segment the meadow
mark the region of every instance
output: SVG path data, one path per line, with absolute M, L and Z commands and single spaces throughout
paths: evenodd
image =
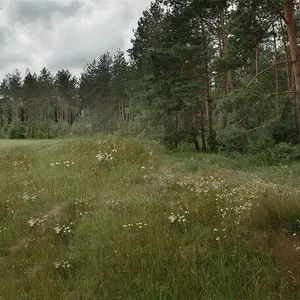
M 98 138 L 94 137 L 47 141 L 14 141 L 0 140 L 0 299 L 11 300 L 53 300 L 58 299 L 81 300 L 91 299 L 158 300 L 195 300 L 300 299 L 300 163 L 282 164 L 270 167 L 255 166 L 247 157 L 231 158 L 216 154 L 205 154 L 190 152 L 167 152 L 155 143 L 119 137 Z

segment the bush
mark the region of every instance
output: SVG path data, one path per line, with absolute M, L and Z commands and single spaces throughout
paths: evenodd
M 175 148 L 177 148 L 175 143 L 176 139 L 174 135 L 169 134 L 164 136 L 163 136 L 160 141 L 160 142 L 167 150 L 171 150 Z
M 246 136 L 241 130 L 237 129 L 223 129 L 218 132 L 218 134 L 217 138 L 220 144 L 219 150 L 222 152 L 227 153 L 234 152 L 245 153 L 248 147 L 247 142 L 247 138 Z
M 293 145 L 286 143 L 282 143 L 275 145 L 271 150 L 271 151 L 278 159 L 288 161 L 299 161 L 300 159 L 300 146 L 298 145 L 293 146 Z
M 6 138 L 6 136 L 4 128 L 0 128 L 0 139 L 2 139 Z
M 93 134 L 93 130 L 92 126 L 94 126 L 87 120 L 82 120 L 74 122 L 71 126 L 71 133 L 77 136 L 90 136 Z
M 49 138 L 55 138 L 65 136 L 71 133 L 71 125 L 70 125 L 66 122 L 61 122 L 57 123 L 55 122 L 51 122 L 49 132 Z
M 256 154 L 248 156 L 248 159 L 253 166 L 266 166 L 279 165 L 284 163 L 285 164 L 289 162 L 298 161 L 300 160 L 300 147 L 299 145 L 295 146 L 292 145 L 287 143 L 280 143 L 266 150 Z
M 26 127 L 23 125 L 14 125 L 9 128 L 8 135 L 10 139 L 25 139 L 26 137 Z
M 274 142 L 271 130 L 267 129 L 256 130 L 251 132 L 240 129 L 233 128 L 229 129 L 224 129 L 219 131 L 218 136 L 218 140 L 221 146 L 219 147 L 221 151 L 226 153 L 233 152 L 238 152 L 244 154 L 249 153 L 253 154 L 260 153 L 273 146 Z

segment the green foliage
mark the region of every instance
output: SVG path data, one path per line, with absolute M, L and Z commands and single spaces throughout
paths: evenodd
M 233 152 L 235 151 L 243 153 L 243 152 L 247 151 L 248 144 L 247 141 L 247 134 L 238 129 L 230 129 L 232 130 L 226 129 L 220 129 L 218 133 L 218 139 L 220 143 L 220 150 L 226 152 Z
M 123 136 L 130 135 L 160 141 L 168 149 L 183 148 L 188 144 L 194 144 L 196 150 L 215 152 L 217 145 L 224 152 L 256 154 L 265 152 L 279 142 L 299 144 L 299 131 L 296 114 L 291 67 L 288 51 L 288 37 L 280 22 L 284 15 L 283 3 L 273 0 L 240 0 L 224 0 L 220 1 L 206 0 L 154 0 L 143 12 L 137 24 L 128 54 L 129 61 L 123 51 L 118 50 L 113 54 L 106 52 L 86 65 L 78 79 L 67 69 L 58 70 L 54 75 L 45 67 L 37 74 L 26 71 L 23 79 L 18 69 L 6 75 L 0 86 L 0 131 L 12 139 L 26 138 L 37 139 L 48 139 L 71 135 L 118 134 Z M 293 7 L 296 19 L 298 10 Z
M 63 121 L 58 123 L 52 122 L 49 126 L 49 131 L 47 132 L 48 138 L 55 138 L 67 136 L 72 132 L 72 129 L 71 125 L 66 122 Z
M 241 129 L 225 129 L 220 131 L 218 136 L 220 143 L 220 151 L 227 153 L 234 152 L 238 152 L 244 154 L 248 153 L 249 154 L 262 153 L 260 152 L 268 151 L 268 149 L 274 145 L 274 141 L 272 137 L 272 133 L 269 129 L 265 130 L 247 131 Z
M 290 144 L 285 143 L 282 143 L 275 145 L 271 150 L 279 159 L 289 161 L 296 161 L 300 160 L 300 149 L 299 145 L 293 146 Z
M 7 137 L 6 134 L 5 129 L 4 128 L 0 128 L 0 139 L 3 139 Z
M 284 143 L 280 143 L 269 149 L 262 152 L 258 154 L 253 157 L 253 160 L 257 160 L 256 166 L 258 164 L 267 166 L 285 164 L 290 164 L 291 162 L 300 160 L 300 150 L 299 146 L 293 146 L 290 144 Z
M 71 125 L 70 133 L 76 136 L 83 136 L 81 137 L 91 136 L 93 133 L 92 128 L 92 124 L 87 120 L 79 120 L 75 122 Z
M 291 107 L 285 98 L 277 98 L 278 103 L 274 103 L 274 96 L 266 95 L 264 90 L 262 84 L 254 84 L 252 87 L 235 91 L 222 98 L 218 103 L 217 110 L 221 112 L 219 116 L 219 122 L 217 132 L 217 137 L 223 151 L 237 151 L 243 153 L 253 153 L 262 152 L 270 148 L 276 143 L 291 141 L 296 141 L 296 136 L 295 123 L 291 120 L 290 115 Z
M 283 108 L 283 112 L 280 120 L 276 125 L 273 132 L 274 140 L 278 143 L 284 142 L 287 143 L 297 144 L 298 142 L 298 134 L 294 119 L 290 117 L 293 115 L 293 109 L 290 97 L 286 102 L 284 107 Z
M 18 125 L 14 125 L 10 126 L 9 130 L 8 131 L 8 135 L 10 139 L 25 139 L 26 137 L 26 127 L 22 124 Z

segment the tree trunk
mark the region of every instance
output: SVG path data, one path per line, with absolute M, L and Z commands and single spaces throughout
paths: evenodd
M 259 82 L 259 76 L 256 76 L 259 74 L 260 70 L 260 44 L 258 43 L 256 44 L 255 53 L 255 61 L 256 75 L 255 73 L 256 77 L 256 82 Z
M 293 66 L 295 81 L 296 92 L 295 105 L 296 124 L 298 131 L 298 141 L 300 144 L 300 87 L 300 62 L 298 56 L 298 51 L 296 34 L 293 15 L 293 10 L 292 1 L 290 0 L 284 0 L 285 20 L 285 21 L 287 28 L 289 40 L 291 55 L 291 57 L 293 61 Z
M 222 57 L 226 56 L 227 52 L 227 38 L 225 26 L 225 20 L 224 11 L 222 10 L 220 14 L 220 38 L 219 36 L 220 44 L 220 53 L 221 57 Z M 221 86 L 222 94 L 225 95 L 226 95 L 228 90 L 227 74 L 226 70 L 221 70 L 221 82 L 222 80 Z
M 291 74 L 293 75 L 290 69 L 290 64 L 287 62 L 290 60 L 290 56 L 288 52 L 288 48 L 286 38 L 286 34 L 283 23 L 282 19 L 280 19 L 280 22 L 282 34 L 282 41 L 284 49 L 286 63 L 287 82 L 287 89 L 290 91 L 292 87 L 291 82 L 292 80 L 290 79 L 294 76 L 291 76 Z
M 211 152 L 214 152 L 216 149 L 216 136 L 215 132 L 213 128 L 213 100 L 211 96 L 211 85 L 209 69 L 209 57 L 208 53 L 209 45 L 207 45 L 207 37 L 208 33 L 206 32 L 203 19 L 201 19 L 201 27 L 202 37 L 204 41 L 204 45 L 207 50 L 205 52 L 205 59 L 204 57 L 205 63 L 204 77 L 206 89 L 205 90 L 205 99 L 207 106 L 208 129 L 208 142 L 210 149 Z
M 200 123 L 201 135 L 202 151 L 205 152 L 207 151 L 206 141 L 205 124 L 205 107 L 204 100 L 201 99 L 201 96 L 199 96 L 199 100 L 201 109 L 200 110 Z
M 225 11 L 223 10 L 222 9 L 220 18 L 221 26 L 221 30 L 222 50 L 222 55 L 226 56 L 227 54 L 228 56 L 229 48 L 228 33 L 227 31 L 225 19 Z M 225 83 L 225 91 L 226 93 L 230 92 L 233 88 L 232 69 L 230 68 L 229 67 L 224 75 Z
M 275 89 L 277 104 L 279 100 L 279 67 L 280 66 L 276 65 L 275 70 Z M 274 45 L 275 59 L 275 63 L 278 63 L 278 54 L 277 43 L 275 31 L 275 26 L 273 22 L 274 39 Z
M 210 86 L 210 82 L 208 66 L 208 62 L 206 59 L 206 75 L 205 73 L 206 79 L 206 93 L 205 98 L 207 105 L 208 128 L 208 142 L 210 149 L 211 152 L 214 152 L 216 149 L 216 139 L 215 132 L 213 128 L 213 101 L 211 95 Z

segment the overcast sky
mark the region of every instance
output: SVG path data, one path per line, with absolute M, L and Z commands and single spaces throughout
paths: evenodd
M 0 0 L 1 9 L 0 14 L 0 80 L 7 73 L 17 68 L 24 74 L 27 67 L 37 73 L 44 66 L 54 72 L 63 68 L 68 68 L 78 77 L 85 64 L 100 56 L 104 52 L 109 51 L 113 53 L 119 48 L 125 50 L 129 48 L 132 35 L 132 28 L 136 28 L 138 20 L 143 10 L 150 5 L 150 0 Z

